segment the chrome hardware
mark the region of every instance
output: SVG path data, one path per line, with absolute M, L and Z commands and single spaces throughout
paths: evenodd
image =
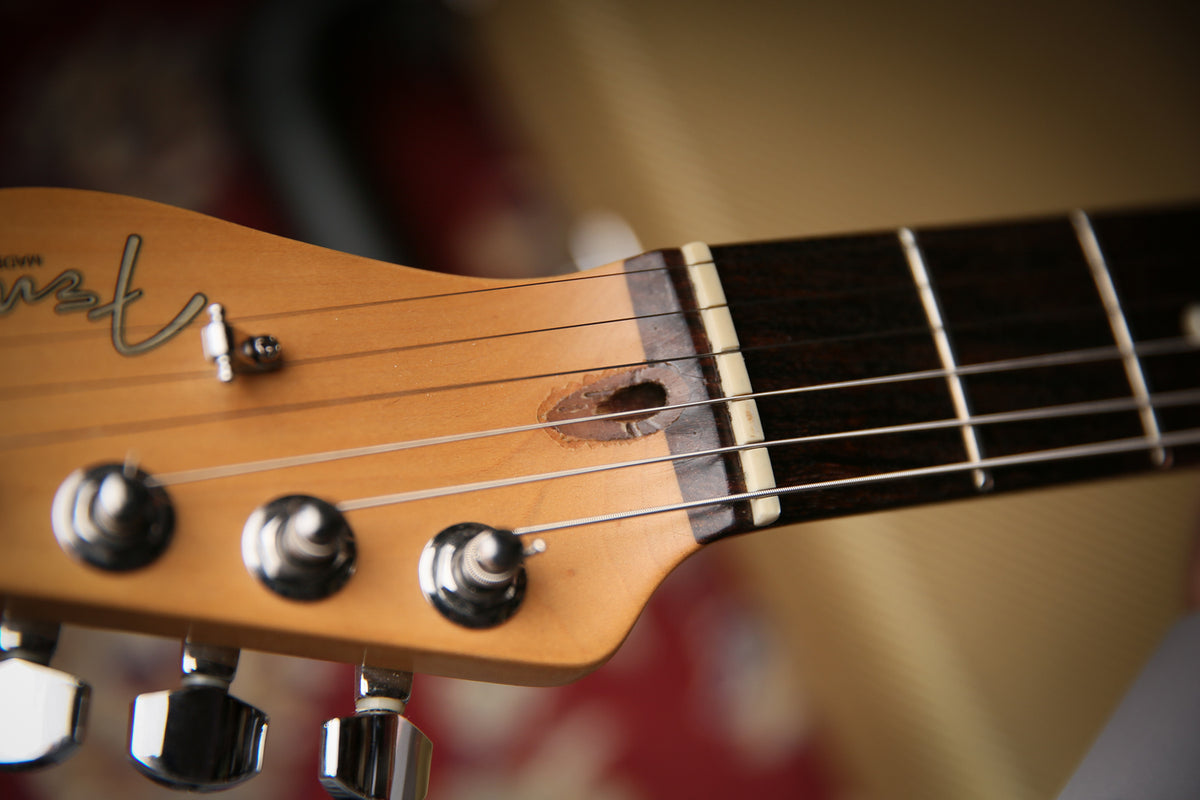
M 282 346 L 272 335 L 261 335 L 243 338 L 240 342 L 234 343 L 237 337 L 236 331 L 226 322 L 224 307 L 215 302 L 208 307 L 210 322 L 201 330 L 201 342 L 205 359 L 216 363 L 218 380 L 225 383 L 233 382 L 235 373 L 256 373 L 274 370 L 282 366 Z
M 420 585 L 428 601 L 448 619 L 469 628 L 485 628 L 500 624 L 517 611 L 523 599 L 526 585 L 525 557 L 545 550 L 545 543 L 538 538 L 527 550 L 516 534 L 477 523 L 460 523 L 438 533 L 423 549 L 418 568 Z
M 0 715 L 0 770 L 13 771 L 37 768 L 60 762 L 70 755 L 83 741 L 91 687 L 74 676 L 48 666 L 57 644 L 59 629 L 57 624 L 14 619 L 6 613 L 0 623 Z
M 63 550 L 87 563 L 107 570 L 120 571 L 142 567 L 157 558 L 169 543 L 174 523 L 173 509 L 165 490 L 154 483 L 148 474 L 131 465 L 110 463 L 74 471 L 62 483 L 53 500 L 51 518 L 53 531 Z
M 181 689 L 138 695 L 132 703 L 129 752 L 135 767 L 153 781 L 178 789 L 209 791 L 228 788 L 252 777 L 261 770 L 268 718 L 262 711 L 230 695 L 227 690 L 235 675 L 239 654 L 236 649 L 201 645 L 189 641 L 183 644 Z
M 352 575 L 355 569 L 356 549 L 353 534 L 341 512 L 328 502 L 306 495 L 291 495 L 278 498 L 255 510 L 248 518 L 243 531 L 242 545 L 243 561 L 249 572 L 271 590 L 285 597 L 306 600 L 323 598 L 340 589 Z
M 403 715 L 411 693 L 412 673 L 361 666 L 356 669 L 356 714 L 328 720 L 323 727 L 318 778 L 331 796 L 343 800 L 421 800 L 426 796 L 432 751 L 431 741 Z

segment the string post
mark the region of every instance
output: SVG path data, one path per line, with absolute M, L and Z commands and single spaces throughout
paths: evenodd
M 546 545 L 539 539 L 529 549 L 513 531 L 494 528 L 480 523 L 460 523 L 442 531 L 432 538 L 423 551 L 418 566 L 420 584 L 428 602 L 446 618 L 467 628 L 489 628 L 500 624 L 517 612 L 524 597 L 527 579 L 524 563 L 527 556 L 544 551 Z
M 249 572 L 271 591 L 289 599 L 314 600 L 327 597 L 342 588 L 355 571 L 357 552 L 353 533 L 341 511 L 326 501 L 308 495 L 288 495 L 274 500 L 258 508 L 249 516 L 243 530 L 242 547 L 243 562 Z
M 169 544 L 174 528 L 174 509 L 165 491 L 146 473 L 128 463 L 107 463 L 73 471 L 63 482 L 56 493 L 51 508 L 52 529 L 61 548 L 74 557 L 95 567 L 112 571 L 126 571 L 146 566 L 160 556 Z

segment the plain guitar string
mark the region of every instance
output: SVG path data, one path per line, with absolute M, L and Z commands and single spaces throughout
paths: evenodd
M 328 306 L 321 306 L 304 309 L 273 312 L 254 315 L 239 315 L 235 321 L 242 322 L 252 322 L 322 313 L 356 310 L 366 308 L 400 304 L 409 302 L 444 299 L 454 297 L 498 292 L 513 289 L 529 289 L 574 282 L 598 280 L 629 275 L 687 269 L 682 265 L 669 265 L 664 267 L 618 271 L 610 273 L 559 276 L 526 283 L 509 283 L 483 288 L 427 295 L 418 295 Z M 93 329 L 53 334 L 56 340 L 64 340 L 104 336 L 106 332 Z M 0 344 L 46 338 L 45 334 L 22 334 L 0 336 Z M 127 325 L 128 333 L 154 330 L 152 325 Z
M 756 448 L 788 446 L 835 440 L 959 428 L 966 422 L 972 426 L 1077 417 L 1136 410 L 1140 407 L 1137 398 L 1114 398 L 1109 400 L 1091 401 L 970 416 L 965 420 L 956 417 L 944 419 L 810 435 L 714 448 L 627 461 L 436 488 L 388 494 L 337 503 L 337 507 L 344 512 L 486 490 L 567 477 L 573 477 L 613 470 L 720 455 Z M 1150 405 L 1156 409 L 1200 404 L 1200 389 L 1166 392 L 1150 395 Z M 712 499 L 708 504 L 728 501 Z
M 0 437 L 0 450 L 102 436 L 166 429 L 218 420 L 242 419 L 383 400 L 393 400 L 413 395 L 566 376 L 707 358 L 716 354 L 710 352 L 626 363 L 593 366 L 585 369 L 500 378 L 470 383 L 441 385 L 279 404 L 224 411 L 94 425 L 76 429 L 61 429 Z M 781 349 L 817 346 L 833 342 L 858 341 L 901 335 L 924 335 L 928 330 L 920 325 L 903 328 L 777 344 L 741 348 L 741 352 L 768 352 Z M 692 311 L 668 312 L 685 315 Z M 0 389 L 0 398 L 5 397 L 4 391 Z M 21 393 L 12 390 L 9 396 Z
M 699 311 L 685 310 L 661 312 L 636 316 L 598 320 L 520 331 L 507 332 L 457 339 L 407 345 L 398 345 L 354 352 L 312 356 L 305 358 L 289 359 L 285 362 L 288 367 L 293 367 L 406 352 L 424 349 L 466 344 L 598 326 L 633 322 L 669 316 L 698 315 Z M 182 380 L 209 379 L 213 373 L 210 369 L 123 378 L 107 378 L 0 388 L 0 398 L 37 396 L 133 385 L 148 385 Z M 434 388 L 431 390 L 462 388 L 473 384 L 462 384 Z M 614 368 L 601 367 L 577 371 L 582 372 Z M 522 380 L 518 378 L 497 379 L 501 381 Z M 547 376 L 539 375 L 532 378 Z
M 1121 358 L 1118 347 L 1103 347 L 961 366 L 951 370 L 937 369 L 753 393 L 587 417 L 342 450 L 158 475 L 153 481 L 163 486 L 382 453 L 424 446 L 600 420 L 732 401 L 891 383 L 924 380 L 939 377 L 1003 372 L 1020 369 Z M 842 486 L 972 470 L 1174 446 L 1200 442 L 1200 428 L 1165 434 L 1157 445 L 1143 436 L 964 462 L 957 462 L 762 490 L 618 512 L 513 529 L 517 534 L 534 534 L 616 520 Z M 718 455 L 756 447 L 783 446 L 843 438 L 872 436 L 962 427 L 964 420 L 954 418 L 821 434 L 546 473 L 384 495 L 340 502 L 338 508 L 348 511 L 533 482 L 686 459 Z M 1135 398 L 1103 400 L 973 416 L 965 422 L 972 425 L 1057 418 L 1137 410 Z M 1139 343 L 1135 348 L 1138 357 L 1196 350 L 1196 345 L 1184 337 Z M 1154 394 L 1149 399 L 1153 408 L 1200 404 L 1200 389 Z M 640 362 L 635 365 L 702 358 L 713 354 L 696 354 L 687 357 Z M 692 313 L 676 310 L 647 316 Z M 521 334 L 516 333 L 482 337 L 488 339 Z M 896 330 L 867 336 L 896 335 Z M 580 323 L 566 328 L 605 323 Z M 826 342 L 847 337 L 829 337 Z
M 681 309 L 534 329 L 503 332 L 473 337 L 385 347 L 287 360 L 288 365 L 294 367 L 500 339 L 647 320 L 673 316 L 699 316 L 698 309 Z M 179 372 L 145 375 L 126 378 L 106 378 L 25 385 L 0 388 L 0 398 L 32 397 L 137 385 L 148 385 L 209 378 L 212 370 L 197 369 Z M 419 300 L 429 300 L 515 288 L 537 288 L 575 280 L 596 279 L 683 268 L 668 267 L 490 288 L 438 295 L 417 296 L 251 316 L 240 316 L 231 322 L 242 323 L 328 312 L 353 310 Z M 898 283 L 893 285 L 876 286 L 869 290 L 860 289 L 811 293 L 804 296 L 805 301 L 827 300 L 856 295 L 911 291 L 911 286 Z M 858 334 L 858 338 L 906 333 L 919 334 L 928 330 L 924 326 Z M 800 298 L 790 297 L 759 300 L 737 304 L 741 308 L 795 301 Z M 1070 318 L 1079 311 L 1071 309 L 1041 315 L 1042 319 Z M 789 345 L 794 346 L 818 344 L 842 340 L 849 337 L 826 337 Z M 66 337 L 105 335 L 103 331 L 87 331 Z M 618 368 L 630 365 L 617 365 L 577 371 Z M 0 342 L 26 337 L 0 337 Z M 700 354 L 686 357 L 703 357 L 710 354 Z M 773 347 L 790 346 L 782 343 Z
M 1190 428 L 1151 439 L 1141 436 L 995 457 L 844 478 L 726 495 L 718 497 L 636 509 L 551 523 L 514 528 L 512 532 L 518 535 L 528 535 L 658 514 L 770 497 L 778 497 L 808 491 L 815 491 L 896 480 L 971 471 L 977 469 L 989 469 L 1140 451 L 1161 447 L 1169 448 L 1200 443 L 1200 428 Z
M 89 426 L 78 429 L 62 429 L 0 437 L 0 450 L 107 435 L 150 431 L 203 423 L 208 421 L 239 419 L 406 397 L 419 394 L 558 377 L 707 358 L 715 353 L 700 353 L 618 364 L 598 365 L 589 368 L 521 376 L 513 376 L 469 383 L 441 385 L 290 403 L 156 419 L 146 419 Z M 903 335 L 925 335 L 929 331 L 924 325 L 885 330 L 742 348 L 741 352 L 768 352 L 792 348 L 818 346 L 834 342 L 859 341 Z M 1096 348 L 1108 359 L 1116 348 Z M 691 314 L 693 311 L 674 311 L 667 314 Z M 1007 318 L 991 321 L 989 325 L 1005 322 Z M 951 373 L 939 371 L 934 376 L 943 377 Z M 1056 313 L 1042 316 L 1055 319 L 1061 315 Z M 20 390 L 8 392 L 8 396 L 21 394 Z M 5 397 L 5 391 L 0 389 L 0 398 Z M 125 383 L 137 383 L 136 378 Z
M 552 421 L 433 437 L 212 467 L 157 474 L 154 478 L 155 483 L 166 486 L 381 454 L 398 451 L 598 421 L 622 418 L 651 411 L 655 413 L 717 404 L 740 400 L 759 399 L 860 387 L 921 381 L 946 377 L 950 372 L 945 369 L 926 370 L 750 393 L 733 397 L 710 398 L 634 411 L 623 411 L 558 421 Z M 1046 366 L 1061 366 L 1117 359 L 1121 356 L 1117 347 L 1109 346 L 958 366 L 954 373 L 962 376 L 1001 373 Z M 1140 356 L 1166 355 L 1197 350 L 1196 346 L 1183 337 L 1139 343 L 1137 351 Z

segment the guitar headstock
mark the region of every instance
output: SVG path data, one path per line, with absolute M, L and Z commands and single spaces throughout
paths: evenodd
M 681 513 L 592 525 L 516 540 L 524 552 L 545 549 L 523 567 L 527 586 L 518 611 L 488 628 L 455 623 L 428 600 L 417 575 L 422 552 L 438 533 L 467 522 L 502 531 L 679 500 L 670 463 L 592 474 L 588 468 L 667 453 L 661 435 L 600 442 L 564 436 L 545 422 L 546 412 L 591 380 L 645 359 L 619 264 L 578 279 L 512 284 L 422 272 L 316 248 L 150 202 L 68 190 L 0 191 L 0 400 L 7 423 L 0 437 L 0 506 L 5 509 L 0 587 L 10 614 L 152 633 L 227 647 L 246 648 L 496 681 L 542 684 L 566 681 L 602 663 L 623 639 L 654 586 L 696 546 Z M 286 527 L 299 563 L 333 554 L 338 563 L 315 592 L 283 590 L 264 575 L 279 567 L 269 549 Z M 145 530 L 148 544 L 125 548 L 125 529 Z M 256 550 L 247 528 L 257 525 L 265 550 Z M 255 360 L 253 348 L 280 349 Z M 548 480 L 536 476 L 584 470 Z

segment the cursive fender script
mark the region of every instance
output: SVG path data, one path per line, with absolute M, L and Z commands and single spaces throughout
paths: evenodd
M 111 341 L 115 350 L 122 355 L 131 356 L 145 353 L 161 345 L 176 335 L 198 315 L 208 302 L 203 293 L 195 293 L 174 318 L 158 331 L 140 342 L 128 342 L 126 335 L 125 307 L 143 296 L 142 289 L 130 289 L 142 240 L 138 234 L 132 234 L 127 238 L 111 301 L 101 304 L 100 294 L 83 287 L 84 277 L 78 270 L 67 269 L 41 287 L 37 287 L 33 277 L 28 275 L 17 278 L 6 293 L 0 282 L 0 316 L 10 313 L 19 299 L 31 305 L 53 294 L 56 299 L 55 312 L 60 313 L 86 311 L 88 320 L 99 320 L 107 316 L 111 317 Z

